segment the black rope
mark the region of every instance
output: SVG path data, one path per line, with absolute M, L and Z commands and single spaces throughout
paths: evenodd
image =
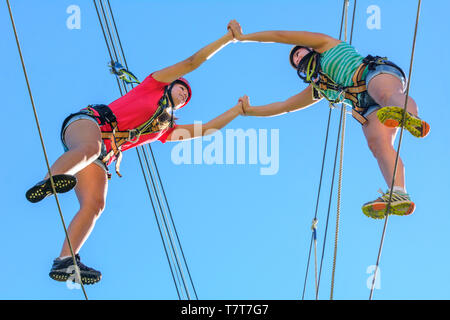
M 318 189 L 317 196 L 315 212 L 314 216 L 314 220 L 317 220 L 319 203 L 322 184 L 323 178 L 324 169 L 325 165 L 326 155 L 328 143 L 329 132 L 331 120 L 332 109 L 330 106 L 325 137 L 324 149 L 323 154 L 322 161 L 321 170 Z M 309 268 L 312 250 L 312 247 L 314 238 L 314 234 L 312 232 L 309 251 L 306 271 L 304 283 L 302 296 L 302 300 L 304 300 L 305 293 L 306 289 L 307 277 L 309 272 Z M 317 292 L 316 293 L 316 299 L 317 297 Z
M 329 200 L 325 228 L 323 244 L 322 250 L 321 261 L 319 271 L 318 288 L 320 288 L 320 282 L 322 273 L 324 257 L 325 253 L 327 236 L 330 216 L 331 210 L 332 201 L 334 189 L 335 178 L 336 176 L 337 160 L 339 152 L 340 139 L 341 137 L 342 123 L 344 108 L 342 108 L 341 111 L 340 122 L 339 122 L 335 154 L 333 170 L 331 183 Z
M 173 218 L 158 170 L 151 146 L 148 145 L 151 155 L 152 162 L 158 176 L 158 181 L 154 177 L 154 171 L 149 161 L 150 157 L 143 146 L 136 148 L 136 150 L 154 213 L 158 228 L 164 248 L 169 266 L 179 299 L 182 299 L 183 291 L 178 286 L 183 286 L 186 297 L 190 299 L 189 289 L 186 283 L 183 270 L 174 241 L 168 218 L 167 211 L 169 212 L 170 221 L 176 237 L 178 245 L 182 254 L 183 261 L 188 273 L 191 285 L 194 291 L 196 299 L 198 298 L 177 231 L 174 222 Z M 120 61 L 123 57 L 123 62 L 128 70 L 128 66 L 112 9 L 109 0 L 107 0 L 107 11 L 104 4 L 99 0 L 102 14 L 106 27 L 106 33 L 102 22 L 98 8 L 94 0 L 95 6 L 99 20 L 111 60 L 113 60 L 112 53 L 114 53 L 115 61 Z M 152 189 L 155 200 L 158 205 L 156 206 L 151 193 L 148 180 L 151 180 Z M 142 161 L 139 151 L 142 152 L 146 164 L 147 176 L 144 167 L 144 161 Z M 161 188 L 167 208 L 167 210 L 161 201 Z M 122 81 L 124 92 L 129 91 L 126 83 Z M 111 42 L 112 52 L 109 48 L 109 42 Z M 158 219 L 157 210 L 162 218 Z M 123 96 L 120 85 L 118 80 L 119 88 Z
M 166 238 L 169 242 L 172 249 L 172 259 L 174 266 L 175 264 L 178 270 L 182 270 L 180 264 L 178 257 L 176 253 L 176 248 L 173 241 L 168 223 L 164 212 L 157 189 L 158 187 L 155 185 L 154 174 L 153 172 L 149 172 L 149 175 L 155 198 L 157 202 L 161 216 L 161 220 L 165 228 L 166 234 Z M 190 299 L 190 296 L 186 284 L 183 273 L 177 273 L 177 277 L 181 276 L 182 279 L 177 278 L 179 282 L 183 284 L 185 291 L 187 294 L 187 298 Z M 144 156 L 147 168 L 151 170 L 151 166 L 148 160 L 147 154 L 148 153 L 144 152 Z M 145 152 L 145 148 L 143 147 L 143 148 Z
M 180 293 L 172 266 L 169 255 L 163 235 L 163 233 L 157 215 L 156 210 L 151 193 L 148 182 L 147 177 L 144 170 L 144 166 L 139 152 L 137 148 L 137 154 L 142 171 L 144 173 L 143 175 L 146 186 L 151 203 L 153 210 L 155 218 L 160 235 L 168 262 L 171 273 L 179 299 L 181 299 Z M 148 175 L 150 175 L 150 173 L 148 170 Z
M 143 163 L 142 162 L 138 150 L 140 149 L 145 156 L 145 151 L 143 148 L 136 148 L 137 153 L 141 167 L 142 173 L 147 187 L 148 193 L 157 223 L 159 232 L 161 237 L 168 262 L 169 266 L 174 282 L 175 287 L 177 292 L 178 298 L 181 299 L 180 290 L 179 290 L 168 251 L 167 250 L 166 244 L 163 233 L 157 215 L 156 210 L 150 190 L 148 186 L 148 183 Z M 111 61 L 118 61 L 117 52 L 114 47 L 115 45 L 110 32 L 106 32 L 105 31 L 98 7 L 95 0 L 94 3 L 97 13 L 106 44 L 107 46 Z M 102 2 L 99 0 L 101 10 L 105 25 L 107 25 L 108 21 L 106 15 Z M 123 96 L 122 89 L 120 83 L 116 78 L 121 95 Z M 124 87 L 125 93 L 127 93 L 127 87 L 122 83 Z M 147 167 L 149 174 L 150 175 L 149 167 Z M 114 49 L 111 51 L 110 46 Z M 110 30 L 108 26 L 107 28 L 108 31 Z M 112 52 L 115 56 L 113 58 Z
M 110 59 L 112 61 L 114 60 L 112 55 L 110 47 L 103 25 L 98 8 L 95 0 L 93 0 L 94 5 L 96 10 L 97 15 L 105 42 L 106 44 Z M 122 87 L 121 89 L 120 83 L 117 77 L 116 76 L 117 85 L 118 85 L 121 96 L 123 96 Z
M 152 149 L 150 145 L 147 145 L 151 153 L 152 158 L 156 171 L 157 175 L 163 194 L 172 224 L 182 255 L 189 277 L 189 278 L 197 300 L 198 298 L 197 293 L 192 278 L 187 262 L 185 256 L 177 230 L 175 224 L 171 210 L 169 204 L 163 185 L 156 162 Z
M 326 223 L 325 226 L 324 238 L 322 250 L 321 260 L 315 296 L 317 300 L 318 298 L 323 263 L 326 246 L 326 241 L 328 229 L 332 198 L 333 194 L 334 185 L 336 168 L 337 164 L 337 158 L 339 146 L 341 129 L 342 121 L 342 115 L 340 118 L 339 128 L 336 147 L 335 156 L 329 200 Z M 319 202 L 326 156 L 331 118 L 332 109 L 330 104 L 329 114 L 328 117 L 327 128 L 325 136 L 325 142 L 322 161 L 321 171 L 319 180 L 319 184 L 316 203 L 315 213 L 313 221 L 317 221 Z M 311 238 L 306 271 L 302 296 L 302 301 L 304 299 L 306 288 L 307 279 L 309 271 L 309 266 L 311 258 L 312 249 L 314 234 L 312 233 Z M 344 18 L 346 10 L 346 4 L 347 0 L 343 0 L 339 37 L 340 41 L 342 37 L 342 32 L 344 24 Z M 356 0 L 355 1 L 355 5 L 353 13 L 352 26 L 352 35 L 353 33 L 353 28 L 355 13 L 356 4 Z

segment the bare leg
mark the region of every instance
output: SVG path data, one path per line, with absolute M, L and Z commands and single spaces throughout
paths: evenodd
M 108 180 L 104 170 L 94 163 L 92 163 L 78 173 L 76 175 L 78 182 L 75 188 L 76 194 L 80 203 L 80 208 L 68 227 L 69 238 L 73 247 L 74 252 L 78 253 L 82 246 L 89 236 L 94 227 L 96 221 L 104 209 L 107 194 Z M 66 239 L 59 257 L 71 255 Z
M 388 74 L 381 74 L 374 77 L 369 83 L 368 87 L 368 91 L 370 95 L 381 107 L 392 106 L 397 106 L 403 108 L 406 100 L 406 96 L 403 92 L 403 86 L 401 81 L 396 77 L 392 75 Z M 418 114 L 418 108 L 414 100 L 410 97 L 408 97 L 407 111 L 417 116 Z
M 391 186 L 393 176 L 396 156 L 396 151 L 393 146 L 397 130 L 396 128 L 389 128 L 379 122 L 375 111 L 368 116 L 368 122 L 363 127 L 363 131 L 366 137 L 369 147 L 377 161 L 384 178 L 388 186 Z M 370 95 L 381 107 L 392 106 L 404 107 L 406 96 L 403 92 L 403 86 L 401 81 L 395 76 L 388 74 L 380 74 L 372 79 L 369 83 L 368 87 L 368 91 Z M 394 186 L 405 188 L 405 168 L 400 157 L 394 182 Z M 416 115 L 418 114 L 418 108 L 414 100 L 410 97 L 408 97 L 407 111 Z
M 388 186 L 391 185 L 394 171 L 394 167 L 396 156 L 396 151 L 393 146 L 395 138 L 397 132 L 397 128 L 389 128 L 380 123 L 377 118 L 375 111 L 368 116 L 368 122 L 362 127 L 369 147 L 377 161 L 383 176 Z M 400 158 L 397 167 L 397 171 L 394 183 L 394 186 L 405 188 L 405 179 L 404 166 L 402 161 Z
M 52 175 L 61 174 L 69 174 L 74 175 L 94 161 L 100 154 L 102 140 L 101 137 L 101 132 L 98 126 L 90 120 L 78 120 L 69 125 L 65 133 L 65 140 L 69 150 L 59 157 L 51 167 Z M 45 178 L 46 180 L 48 177 L 48 172 Z

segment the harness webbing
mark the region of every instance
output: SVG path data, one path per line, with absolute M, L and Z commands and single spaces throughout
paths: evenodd
M 386 57 L 373 56 L 369 55 L 364 58 L 362 62 L 355 71 L 352 76 L 352 86 L 342 86 L 338 84 L 325 73 L 321 70 L 320 59 L 320 54 L 316 52 L 310 52 L 302 58 L 297 67 L 297 72 L 300 78 L 305 82 L 312 85 L 313 89 L 313 96 L 315 100 L 324 98 L 331 103 L 341 103 L 348 99 L 352 104 L 352 116 L 363 125 L 368 121 L 363 115 L 365 109 L 360 106 L 358 95 L 367 91 L 366 81 L 362 78 L 367 66 L 371 71 L 378 65 L 386 64 L 396 68 L 404 75 L 403 70 L 393 63 L 389 62 Z M 325 93 L 328 90 L 338 92 L 337 99 L 330 99 Z
M 124 131 L 118 130 L 118 125 L 116 117 L 108 107 L 104 105 L 100 107 L 90 106 L 86 108 L 90 113 L 92 115 L 100 119 L 101 123 L 102 124 L 106 123 L 110 125 L 112 131 L 102 131 L 101 136 L 103 140 L 109 140 L 111 143 L 111 151 L 101 160 L 106 164 L 108 163 L 112 156 L 116 156 L 116 172 L 119 177 L 123 177 L 120 173 L 120 166 L 122 158 L 121 146 L 127 142 L 136 143 L 142 134 L 149 134 L 157 132 L 162 129 L 158 126 L 154 126 L 154 122 L 164 111 L 167 105 L 168 104 L 160 103 L 157 109 L 150 119 L 149 119 L 137 128 Z M 95 111 L 99 113 L 99 117 L 95 116 Z M 161 100 L 166 101 L 165 97 Z
M 365 110 L 359 106 L 358 94 L 367 91 L 366 83 L 362 78 L 365 69 L 370 62 L 367 58 L 364 60 L 353 74 L 352 79 L 353 85 L 345 87 L 338 84 L 320 69 L 320 54 L 313 52 L 303 58 L 308 60 L 305 64 L 299 63 L 298 68 L 298 74 L 304 81 L 312 85 L 313 89 L 313 95 L 315 99 L 319 99 L 323 97 L 331 103 L 341 103 L 346 99 L 350 100 L 353 104 L 352 115 L 355 119 L 363 125 L 367 122 L 367 119 L 359 113 Z M 337 99 L 331 99 L 323 93 L 327 90 L 332 90 L 339 93 Z M 303 73 L 302 67 L 306 67 L 305 76 L 300 75 Z

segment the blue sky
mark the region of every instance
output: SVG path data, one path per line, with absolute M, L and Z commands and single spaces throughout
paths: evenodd
M 327 102 L 321 102 L 308 109 L 275 118 L 238 118 L 229 125 L 229 129 L 279 130 L 279 169 L 274 175 L 260 175 L 261 162 L 254 164 L 175 164 L 171 155 L 176 144 L 154 142 L 153 147 L 165 188 L 198 294 L 200 299 L 297 299 L 301 297 L 316 197 L 328 111 Z M 374 292 L 374 299 L 449 299 L 450 261 L 448 255 L 450 216 L 446 201 L 449 193 L 448 98 L 444 81 L 438 82 L 438 72 L 449 72 L 450 46 L 442 37 L 450 31 L 448 0 L 423 1 L 410 92 L 419 105 L 421 117 L 431 123 L 431 134 L 421 141 L 404 132 L 402 156 L 406 166 L 407 188 L 418 208 L 411 217 L 392 217 L 389 222 L 381 263 L 380 289 Z M 59 253 L 64 236 L 54 199 L 49 199 L 33 205 L 25 200 L 24 192 L 44 176 L 46 169 L 6 6 L 4 0 L 0 5 L 1 49 L 4 145 L 0 175 L 1 204 L 0 245 L 2 282 L 0 289 L 0 299 L 84 299 L 81 290 L 71 290 L 47 277 L 52 261 Z M 107 68 L 107 53 L 92 1 L 29 1 L 11 1 L 49 158 L 52 162 L 63 152 L 58 135 L 62 121 L 67 115 L 93 103 L 110 103 L 119 97 L 115 80 Z M 238 19 L 246 33 L 267 30 L 308 30 L 338 36 L 342 1 L 323 0 L 317 1 L 126 1 L 111 0 L 130 69 L 141 79 L 152 72 L 180 61 L 224 34 L 229 19 Z M 86 264 L 103 272 L 102 282 L 85 288 L 90 299 L 177 299 L 135 152 L 129 150 L 124 156 L 121 179 L 114 175 L 110 183 L 106 209 L 80 254 Z M 177 113 L 181 124 L 211 119 L 234 105 L 240 96 L 247 94 L 255 106 L 285 99 L 305 88 L 287 62 L 290 46 L 278 44 L 232 43 L 187 77 L 193 87 L 193 97 L 188 106 Z M 377 189 L 386 187 L 375 161 L 367 147 L 359 124 L 348 115 L 346 135 L 339 243 L 334 298 L 339 299 L 369 299 L 367 268 L 376 262 L 383 222 L 366 218 L 361 211 L 361 204 L 378 197 Z M 417 4 L 414 0 L 358 0 L 353 43 L 362 55 L 375 54 L 386 56 L 408 72 Z M 335 215 L 334 201 L 320 294 L 321 299 L 329 298 Z M 322 241 L 334 153 L 329 152 L 319 212 L 319 247 Z M 60 198 L 67 224 L 79 206 L 72 191 Z M 69 30 L 66 25 L 69 5 L 78 5 L 81 10 L 81 29 Z M 381 29 L 369 29 L 366 22 L 370 15 L 366 11 L 371 4 L 381 8 Z M 334 149 L 339 110 L 334 110 L 330 149 Z M 305 298 L 314 299 L 313 284 L 310 280 Z

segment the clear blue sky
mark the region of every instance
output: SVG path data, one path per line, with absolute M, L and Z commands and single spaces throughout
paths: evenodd
M 311 108 L 275 118 L 237 118 L 228 128 L 279 130 L 279 171 L 273 175 L 260 175 L 261 164 L 212 164 L 175 164 L 170 156 L 176 144 L 154 142 L 153 147 L 196 288 L 200 299 L 299 299 L 302 290 L 318 184 L 328 109 L 326 102 L 320 102 Z M 407 188 L 418 208 L 411 217 L 391 217 L 381 262 L 381 288 L 375 291 L 374 299 L 449 299 L 450 261 L 448 254 L 450 217 L 447 202 L 450 186 L 447 82 L 439 82 L 439 71 L 448 74 L 450 49 L 443 36 L 449 33 L 450 4 L 447 0 L 423 1 L 410 91 L 420 108 L 420 115 L 431 124 L 431 134 L 421 141 L 405 132 L 401 154 L 406 165 Z M 1 299 L 84 299 L 81 290 L 71 290 L 47 277 L 52 261 L 59 253 L 64 235 L 53 198 L 34 205 L 25 201 L 24 192 L 43 177 L 46 169 L 5 2 L 0 1 L 0 13 L 3 113 L 3 155 L 0 159 L 0 195 L 1 199 L 0 248 Z M 62 119 L 91 103 L 108 103 L 119 97 L 115 80 L 107 68 L 107 53 L 92 1 L 13 1 L 12 6 L 50 160 L 54 161 L 63 151 L 58 137 Z M 318 31 L 338 37 L 342 1 L 323 0 L 317 1 L 123 1 L 111 0 L 130 69 L 140 78 L 186 58 L 205 45 L 223 35 L 229 19 L 238 19 L 245 33 L 272 29 Z M 102 282 L 86 287 L 89 299 L 177 299 L 135 152 L 130 150 L 124 156 L 121 180 L 115 174 L 110 183 L 107 207 L 80 254 L 86 264 L 103 271 Z M 177 113 L 180 123 L 211 119 L 234 105 L 241 94 L 247 94 L 255 106 L 285 99 L 305 88 L 286 61 L 290 46 L 278 44 L 236 43 L 228 46 L 187 77 L 194 90 L 189 106 Z M 376 262 L 383 222 L 370 219 L 362 214 L 360 205 L 377 197 L 377 189 L 386 187 L 375 161 L 367 147 L 359 124 L 349 116 L 347 123 L 340 231 L 334 299 L 368 299 L 366 269 Z M 353 43 L 363 56 L 370 53 L 389 57 L 408 73 L 417 1 L 358 0 Z M 333 206 L 320 297 L 329 298 L 334 230 L 335 204 Z M 333 155 L 329 152 L 319 216 L 319 247 L 323 236 Z M 66 28 L 67 7 L 74 4 L 81 8 L 81 30 Z M 60 197 L 67 224 L 79 206 L 72 191 Z M 369 30 L 367 7 L 377 5 L 381 10 L 381 28 Z M 334 149 L 338 110 L 334 110 L 330 149 Z M 309 281 L 306 299 L 313 299 L 313 284 Z

